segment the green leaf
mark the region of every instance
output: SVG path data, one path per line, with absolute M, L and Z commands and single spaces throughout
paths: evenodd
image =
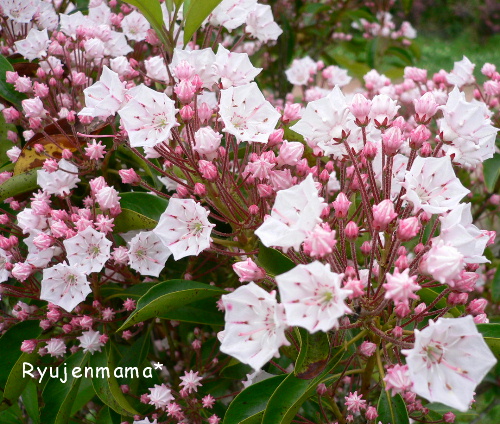
M 266 379 L 251 385 L 242 391 L 230 404 L 224 418 L 223 424 L 237 424 L 242 423 L 249 424 L 252 422 L 252 418 L 259 423 L 265 409 L 268 401 L 271 396 L 286 377 L 286 375 L 281 375 Z
M 6 71 L 14 71 L 14 69 L 9 61 L 2 55 L 0 55 L 0 97 L 1 97 L 14 105 L 17 109 L 21 110 L 21 104 L 22 100 L 26 99 L 25 95 L 16 91 L 13 85 L 6 83 Z
M 138 8 L 151 25 L 156 32 L 159 38 L 166 47 L 168 46 L 172 47 L 172 44 L 165 29 L 163 25 L 163 15 L 160 4 L 159 0 L 123 0 L 126 2 Z
M 492 295 L 492 300 L 496 303 L 500 301 L 500 267 L 498 267 L 493 278 L 491 287 Z
M 63 383 L 60 379 L 54 378 L 49 379 L 43 391 L 42 396 L 45 405 L 41 411 L 41 422 L 44 424 L 67 424 L 71 416 L 72 407 L 78 392 L 79 387 L 82 379 L 73 377 L 73 373 L 76 368 L 83 368 L 88 360 L 89 354 L 80 351 L 69 357 L 63 364 L 58 367 L 60 376 L 64 376 L 64 370 L 66 370 L 67 376 L 67 381 Z
M 135 341 L 123 355 L 119 362 L 119 366 L 122 367 L 138 366 L 138 365 L 143 363 L 147 356 L 151 345 L 150 330 L 144 331 L 140 338 Z
M 0 185 L 0 202 L 3 202 L 6 198 L 12 197 L 35 190 L 38 187 L 37 182 L 37 172 L 36 168 L 26 172 L 12 177 Z
M 297 377 L 303 379 L 311 379 L 317 376 L 325 367 L 329 358 L 330 348 L 329 340 L 327 334 L 323 332 L 318 332 L 311 334 L 306 330 L 302 328 L 296 328 L 295 334 L 297 335 L 300 343 L 300 349 L 295 366 L 294 372 Z
M 122 209 L 121 213 L 115 218 L 114 222 L 115 226 L 113 230 L 116 233 L 122 233 L 127 232 L 133 230 L 152 230 L 157 226 L 158 222 L 140 213 L 127 209 Z
M 485 341 L 489 347 L 495 355 L 495 356 L 500 357 L 500 324 L 496 323 L 489 323 L 485 324 L 478 324 L 477 327 L 478 331 L 482 334 Z
M 378 413 L 377 422 L 382 422 L 382 424 L 409 424 L 409 419 L 407 410 L 403 398 L 398 394 L 392 398 L 386 390 L 382 391 L 378 401 L 377 410 Z
M 489 193 L 493 193 L 498 180 L 500 176 L 500 153 L 495 153 L 493 157 L 483 162 L 483 172 L 485 185 Z
M 223 312 L 217 309 L 215 299 L 211 298 L 207 298 L 199 301 L 193 302 L 187 305 L 182 306 L 181 308 L 175 309 L 160 316 L 161 319 L 165 319 L 192 323 L 216 326 L 224 326 L 224 316 Z
M 185 9 L 184 40 L 184 44 L 188 43 L 193 35 L 203 22 L 215 8 L 222 0 L 190 0 L 187 9 L 186 6 L 187 2 L 185 2 Z
M 278 275 L 286 272 L 290 270 L 295 267 L 295 264 L 285 255 L 281 252 L 275 249 L 267 247 L 261 244 L 260 243 L 259 249 L 259 253 L 257 257 L 257 264 L 266 270 L 266 272 L 272 276 Z
M 153 287 L 138 301 L 136 309 L 129 317 L 126 321 L 117 331 L 121 331 L 137 323 L 156 317 L 160 317 L 174 310 L 197 301 L 210 297 L 219 296 L 227 292 L 222 289 L 199 282 L 184 280 L 170 280 L 158 284 Z
M 138 192 L 129 192 L 127 193 L 120 193 L 120 204 L 122 208 L 137 212 L 153 220 L 158 221 L 161 215 L 166 209 L 168 205 L 168 200 L 148 193 Z
M 304 402 L 314 393 L 319 382 L 316 380 L 312 381 L 297 378 L 294 374 L 289 374 L 283 382 L 278 387 L 269 400 L 262 419 L 262 424 L 290 424 Z
M 405 13 L 410 13 L 413 4 L 413 0 L 402 0 L 403 8 Z
M 139 299 L 153 287 L 159 283 L 156 282 L 145 283 L 135 284 L 131 286 L 124 290 L 120 285 L 116 284 L 112 284 L 106 285 L 101 288 L 101 292 L 102 296 L 108 300 L 114 298 L 120 298 L 124 299 L 131 298 L 135 300 Z
M 115 412 L 110 408 L 106 406 L 99 411 L 99 414 L 96 421 L 96 424 L 120 424 L 122 421 L 120 415 Z
M 36 385 L 32 379 L 27 384 L 22 394 L 22 402 L 25 408 L 28 415 L 31 419 L 34 424 L 40 424 L 40 417 L 38 397 L 38 393 Z
M 114 375 L 115 367 L 115 354 L 112 347 L 108 344 L 101 352 L 95 352 L 90 359 L 90 364 L 95 373 L 92 379 L 92 384 L 97 395 L 105 404 L 121 415 L 130 416 L 139 414 L 133 408 L 125 397 L 117 380 Z M 109 370 L 109 376 L 104 372 L 101 370 Z M 138 367 L 139 363 L 134 365 Z M 99 369 L 102 372 L 99 374 Z
M 84 408 L 86 404 L 94 398 L 96 394 L 92 385 L 91 378 L 82 378 L 78 389 L 75 401 L 73 403 L 71 410 L 71 416 L 73 416 Z
M 29 374 L 24 375 L 25 364 L 35 364 L 39 356 L 37 353 L 22 353 L 12 368 L 10 368 L 10 373 L 6 383 L 3 395 L 3 398 L 0 404 L 0 411 L 7 409 L 15 403 L 16 403 L 23 392 L 26 386 L 31 380 L 31 378 Z M 27 372 L 31 370 L 31 368 L 26 368 Z
M 423 302 L 424 301 L 427 305 L 433 302 L 439 294 L 438 292 L 432 289 L 428 288 L 423 288 L 417 292 L 417 294 Z M 445 308 L 447 305 L 446 298 L 441 298 L 434 307 L 434 309 L 438 309 Z M 454 317 L 458 317 L 463 313 L 456 307 L 453 308 L 449 311 Z

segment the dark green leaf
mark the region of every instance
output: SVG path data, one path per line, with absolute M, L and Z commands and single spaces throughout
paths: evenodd
M 161 315 L 160 318 L 164 319 L 201 324 L 220 326 L 224 326 L 224 316 L 223 312 L 219 311 L 216 306 L 216 302 L 214 298 L 208 298 L 188 304 Z
M 21 110 L 21 104 L 22 100 L 26 99 L 25 95 L 16 91 L 13 85 L 6 83 L 6 71 L 14 71 L 14 69 L 9 61 L 2 55 L 0 55 L 0 97 L 1 97 L 14 105 L 17 109 Z
M 483 162 L 483 172 L 485 185 L 489 193 L 493 193 L 498 180 L 500 176 L 500 153 L 495 153 L 493 157 Z
M 500 301 L 500 267 L 498 267 L 493 278 L 491 287 L 492 293 L 492 300 L 496 303 Z
M 120 193 L 120 204 L 122 208 L 137 212 L 153 220 L 158 221 L 161 215 L 166 209 L 168 205 L 168 200 L 148 193 L 138 192 L 129 192 L 127 193 Z
M 138 365 L 143 363 L 147 356 L 151 345 L 150 331 L 144 331 L 142 335 L 126 350 L 122 357 L 119 361 L 119 366 L 122 367 L 138 366 Z
M 190 41 L 192 36 L 196 32 L 203 22 L 215 8 L 222 0 L 190 0 L 188 8 L 186 8 L 186 1 L 184 11 L 185 15 L 184 34 L 184 44 L 186 44 Z
M 0 202 L 3 202 L 6 198 L 12 197 L 35 190 L 38 187 L 37 182 L 37 172 L 36 168 L 26 172 L 12 177 L 0 185 Z
M 117 380 L 114 375 L 115 367 L 115 355 L 112 347 L 108 345 L 100 352 L 95 352 L 90 359 L 90 364 L 93 369 L 95 374 L 92 380 L 92 384 L 97 395 L 105 404 L 121 415 L 130 416 L 139 414 L 133 408 L 125 397 Z M 97 373 L 101 370 L 108 370 L 109 374 L 105 372 Z M 138 362 L 134 365 L 138 367 Z
M 39 357 L 37 353 L 22 353 L 12 368 L 10 368 L 10 373 L 4 388 L 3 398 L 0 404 L 0 411 L 7 409 L 15 403 L 16 403 L 27 384 L 32 380 L 28 373 L 25 376 L 25 371 L 29 371 L 32 369 L 27 367 L 27 364 L 34 364 Z
M 74 416 L 78 412 L 82 410 L 88 402 L 92 400 L 96 395 L 90 378 L 82 378 L 78 390 L 76 398 L 73 403 L 71 410 L 71 416 Z
M 323 332 L 319 332 L 311 334 L 306 330 L 302 328 L 297 328 L 295 333 L 298 337 L 300 344 L 300 348 L 295 367 L 294 372 L 297 377 L 303 379 L 311 379 L 317 376 L 325 367 L 329 358 L 330 348 L 329 340 L 327 334 Z
M 122 423 L 121 416 L 108 407 L 106 406 L 99 411 L 99 414 L 97 418 L 96 424 L 118 424 Z
M 377 422 L 379 421 L 383 424 L 409 424 L 409 420 L 408 413 L 404 401 L 400 395 L 396 393 L 396 396 L 392 397 L 390 395 L 387 391 L 382 391 L 378 401 L 377 410 L 378 413 Z
M 423 302 L 424 301 L 427 305 L 433 302 L 439 294 L 438 292 L 433 289 L 427 288 L 423 288 L 417 292 L 417 294 Z M 434 309 L 438 309 L 443 308 L 447 306 L 446 299 L 442 297 L 437 303 L 434 307 Z M 452 308 L 449 312 L 455 317 L 458 317 L 463 313 L 456 307 Z
M 256 419 L 261 416 L 266 407 L 268 401 L 271 396 L 286 377 L 286 375 L 281 375 L 266 379 L 251 385 L 241 392 L 230 404 L 225 415 L 223 424 L 235 424 L 244 423 L 249 424 L 252 422 L 251 417 L 255 417 L 257 423 L 261 421 Z
M 30 417 L 34 424 L 40 424 L 40 414 L 39 409 L 38 394 L 36 385 L 32 379 L 26 386 L 22 394 L 22 402 L 26 410 L 29 417 Z
M 153 287 L 138 301 L 136 310 L 132 313 L 123 325 L 116 331 L 122 331 L 130 326 L 154 317 L 161 317 L 181 307 L 206 298 L 223 295 L 225 291 L 217 287 L 193 281 L 183 280 L 170 280 L 158 284 Z
M 483 335 L 485 341 L 494 354 L 498 357 L 500 357 L 500 324 L 496 323 L 489 323 L 485 324 L 477 324 L 478 331 Z
M 124 290 L 120 285 L 116 284 L 112 284 L 106 285 L 101 288 L 101 295 L 107 299 L 116 298 L 116 297 L 124 299 L 131 298 L 135 300 L 139 299 L 153 287 L 159 283 L 155 282 L 150 282 L 146 283 L 135 284 Z
M 113 230 L 117 233 L 122 233 L 127 232 L 133 230 L 151 230 L 155 228 L 158 222 L 146 216 L 132 210 L 126 209 L 122 209 L 121 213 L 115 218 L 114 222 L 115 226 Z M 1 191 L 2 186 L 0 186 Z
M 258 257 L 257 258 L 257 264 L 266 270 L 266 272 L 272 276 L 278 275 L 286 272 L 290 270 L 295 267 L 295 264 L 285 255 L 281 252 L 275 249 L 267 247 L 261 244 L 260 244 Z
M 67 359 L 64 363 L 59 366 L 59 376 L 63 376 L 66 369 L 67 379 L 63 384 L 60 379 L 54 378 L 50 378 L 45 386 L 42 394 L 44 405 L 41 411 L 41 422 L 44 424 L 67 424 L 71 416 L 72 408 L 74 402 L 77 395 L 82 378 L 77 378 L 73 377 L 73 371 L 78 367 L 83 368 L 88 361 L 89 353 L 85 354 L 83 351 L 79 351 Z

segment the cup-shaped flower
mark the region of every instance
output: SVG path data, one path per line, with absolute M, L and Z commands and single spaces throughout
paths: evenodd
M 344 301 L 353 291 L 341 288 L 341 281 L 344 275 L 331 272 L 329 264 L 324 264 L 316 261 L 306 265 L 299 265 L 287 272 L 276 277 L 282 303 L 285 309 L 287 324 L 306 328 L 311 333 L 319 331 L 328 331 L 338 326 L 338 319 L 351 311 L 347 306 Z
M 152 231 L 141 232 L 134 237 L 130 242 L 128 255 L 131 268 L 143 275 L 146 275 L 158 277 L 160 273 L 163 269 L 167 260 L 171 253 L 169 249 L 165 246 L 157 234 Z
M 413 348 L 401 351 L 407 356 L 406 360 L 413 385 L 412 391 L 432 402 L 439 402 L 464 412 L 468 409 L 473 397 L 475 388 L 497 361 L 474 324 L 473 317 L 469 315 L 461 318 L 440 318 L 435 322 L 429 320 L 429 326 L 422 330 L 415 330 L 415 344 Z
M 289 344 L 285 336 L 286 324 L 283 306 L 277 303 L 275 292 L 269 293 L 252 282 L 240 287 L 230 294 L 221 296 L 225 311 L 225 327 L 223 332 L 219 333 L 219 339 L 221 339 L 221 351 L 234 357 L 244 363 L 248 364 L 257 370 L 266 364 L 273 356 L 277 355 L 280 347 Z
M 42 169 L 37 170 L 37 183 L 45 192 L 62 196 L 69 194 L 72 189 L 76 187 L 77 183 L 81 181 L 78 176 L 78 168 L 72 163 L 63 159 L 61 159 L 58 164 L 58 170 L 54 172 L 50 173 Z
M 211 230 L 215 225 L 208 222 L 208 216 L 210 212 L 198 203 L 191 199 L 185 199 L 171 198 L 167 208 L 160 218 L 157 227 L 153 230 L 163 243 L 172 253 L 176 261 L 186 256 L 197 255 L 202 251 L 209 247 Z
M 110 257 L 110 250 L 112 242 L 106 238 L 105 234 L 95 230 L 92 227 L 88 227 L 71 238 L 63 241 L 66 251 L 68 260 L 71 266 L 79 267 L 83 273 L 88 273 L 97 272 L 101 271 L 105 263 Z

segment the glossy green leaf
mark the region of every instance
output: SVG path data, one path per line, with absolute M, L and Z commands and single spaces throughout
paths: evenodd
M 299 340 L 300 345 L 300 349 L 295 366 L 294 372 L 297 377 L 303 379 L 311 379 L 317 376 L 325 367 L 329 358 L 330 348 L 329 340 L 327 334 L 323 332 L 318 332 L 311 334 L 306 330 L 302 328 L 297 328 L 295 332 Z
M 186 6 L 187 2 L 185 2 L 185 6 L 184 14 L 185 12 L 184 37 L 184 44 L 187 44 L 191 39 L 191 38 L 196 31 L 215 8 L 222 0 L 190 0 L 187 8 Z
M 36 168 L 26 172 L 12 177 L 0 185 L 0 202 L 3 202 L 7 198 L 16 196 L 21 194 L 30 192 L 38 188 L 37 181 L 37 172 Z
M 166 209 L 168 205 L 168 200 L 148 193 L 138 192 L 129 192 L 127 193 L 120 193 L 120 204 L 122 208 L 137 212 L 153 220 L 158 221 L 161 215 Z
M 96 421 L 96 424 L 119 424 L 123 421 L 121 421 L 121 416 L 115 412 L 110 408 L 106 406 L 99 411 L 99 414 Z
M 485 341 L 494 354 L 498 357 L 500 357 L 500 324 L 496 323 L 488 323 L 486 324 L 478 324 L 477 327 L 478 331 L 482 334 Z
M 423 302 L 424 301 L 427 305 L 433 302 L 439 294 L 438 292 L 432 289 L 428 288 L 423 288 L 417 292 L 417 294 Z M 447 306 L 446 298 L 441 298 L 437 303 L 434 308 L 437 309 L 443 308 Z M 463 313 L 456 307 L 452 308 L 449 312 L 455 317 L 458 317 Z
M 205 299 L 188 304 L 161 315 L 160 318 L 164 319 L 201 324 L 217 326 L 224 326 L 224 313 L 216 308 L 216 299 L 212 298 Z
M 500 301 L 500 267 L 498 267 L 494 275 L 491 286 L 492 296 L 492 300 L 496 303 Z
M 7 410 L 0 412 L 0 423 L 3 424 L 26 424 L 25 420 L 23 419 L 21 410 L 17 404 Z
M 96 394 L 92 385 L 92 382 L 90 378 L 82 378 L 78 390 L 77 395 L 73 403 L 71 410 L 71 416 L 73 416 L 78 412 L 84 408 L 86 404 L 94 398 Z
M 0 97 L 6 100 L 14 105 L 17 109 L 21 110 L 21 104 L 22 100 L 26 99 L 25 95 L 16 91 L 13 85 L 6 82 L 6 71 L 14 71 L 14 69 L 9 61 L 2 55 L 0 55 Z
M 112 347 L 108 345 L 100 352 L 95 352 L 90 359 L 90 364 L 93 369 L 95 374 L 91 381 L 94 388 L 95 392 L 102 401 L 116 412 L 122 415 L 131 416 L 138 414 L 125 397 L 114 374 L 115 366 L 115 354 Z M 99 370 L 109 370 L 109 375 L 104 372 L 98 374 Z M 139 364 L 135 364 L 137 367 Z
M 257 264 L 261 267 L 266 270 L 266 272 L 272 276 L 278 275 L 286 272 L 290 270 L 295 267 L 295 264 L 285 255 L 281 252 L 275 249 L 267 247 L 261 244 L 260 243 L 259 249 L 259 253 L 257 257 Z
M 22 394 L 22 402 L 26 411 L 28 415 L 31 419 L 34 424 L 40 424 L 40 417 L 39 406 L 38 393 L 36 385 L 34 381 L 30 380 L 27 384 Z
M 281 375 L 266 379 L 251 385 L 242 391 L 230 404 L 224 418 L 223 424 L 237 424 L 241 423 L 250 424 L 254 420 L 259 423 L 269 399 L 286 377 L 286 375 Z
M 121 286 L 114 283 L 101 287 L 101 295 L 108 300 L 114 298 L 120 298 L 124 299 L 131 298 L 138 301 L 141 297 L 145 294 L 153 287 L 159 283 L 156 282 L 148 282 L 132 285 L 125 290 Z
M 122 209 L 121 213 L 115 218 L 114 222 L 115 226 L 113 230 L 116 233 L 122 233 L 127 232 L 133 230 L 151 230 L 155 228 L 158 222 L 140 213 L 127 209 Z
M 377 410 L 378 413 L 377 422 L 381 422 L 383 424 L 409 424 L 409 419 L 407 410 L 404 401 L 401 396 L 397 393 L 395 397 L 391 397 L 389 392 L 385 391 L 382 391 L 378 401 Z
M 189 304 L 206 298 L 223 295 L 225 291 L 217 287 L 193 281 L 183 280 L 170 280 L 158 284 L 153 287 L 143 296 L 139 300 L 135 311 L 129 317 L 123 325 L 116 331 L 121 331 L 137 323 L 156 317 L 160 317 L 172 311 Z
M 7 409 L 17 402 L 24 390 L 26 386 L 31 380 L 32 377 L 28 374 L 24 373 L 32 369 L 27 364 L 35 364 L 39 357 L 38 353 L 22 353 L 12 368 L 10 368 L 10 373 L 4 388 L 3 397 L 2 401 L 0 403 L 0 411 Z
M 138 366 L 138 365 L 143 363 L 147 356 L 151 345 L 151 338 L 150 331 L 144 331 L 140 337 L 124 352 L 122 357 L 119 361 L 119 366 L 122 367 Z
M 500 153 L 495 153 L 493 157 L 483 162 L 483 172 L 485 185 L 489 193 L 493 193 L 498 180 L 500 176 Z
M 160 4 L 159 0 L 124 0 L 128 3 L 138 8 L 151 25 L 166 48 L 172 44 L 169 40 L 168 35 L 164 27 L 163 20 L 163 15 Z
M 67 380 L 63 383 L 60 379 L 54 378 L 50 378 L 45 386 L 42 395 L 44 406 L 41 411 L 41 422 L 44 424 L 67 424 L 70 420 L 73 404 L 77 395 L 82 378 L 75 378 L 72 373 L 77 367 L 82 368 L 86 365 L 90 355 L 81 351 L 79 351 L 67 359 L 64 363 L 59 366 L 59 375 L 64 377 L 64 370 L 66 370 L 67 376 Z
M 297 378 L 294 374 L 289 374 L 283 382 L 277 388 L 269 400 L 262 419 L 262 424 L 290 424 L 302 405 L 315 391 L 319 381 L 312 381 Z

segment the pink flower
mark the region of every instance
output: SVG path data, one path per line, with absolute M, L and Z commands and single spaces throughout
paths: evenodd
M 197 388 L 203 385 L 199 382 L 202 380 L 202 377 L 198 376 L 198 372 L 193 372 L 192 370 L 188 372 L 186 370 L 183 377 L 182 375 L 179 379 L 183 381 L 180 384 L 188 393 L 197 392 Z
M 213 160 L 217 155 L 217 149 L 219 148 L 223 135 L 219 133 L 214 131 L 211 127 L 203 127 L 196 131 L 194 136 L 195 144 L 196 145 L 192 148 L 196 151 L 201 155 L 205 156 L 209 160 Z
M 360 411 L 361 410 L 366 408 L 366 400 L 362 399 L 363 395 L 358 395 L 357 391 L 356 391 L 352 393 L 350 392 L 348 396 L 345 397 L 345 404 L 347 408 L 347 410 L 355 413 L 359 413 Z
M 418 296 L 413 293 L 417 291 L 421 288 L 416 282 L 417 276 L 409 276 L 409 269 L 405 269 L 401 274 L 396 268 L 391 276 L 388 272 L 386 275 L 387 283 L 383 284 L 383 288 L 386 290 L 385 297 L 387 299 L 391 299 L 395 304 L 402 303 L 408 305 L 409 299 L 418 299 Z
M 102 335 L 98 331 L 91 330 L 84 332 L 83 331 L 82 336 L 76 337 L 80 341 L 80 345 L 85 352 L 89 352 L 93 355 L 95 351 L 101 352 L 101 349 L 104 344 L 100 339 Z
M 257 281 L 262 279 L 266 277 L 266 272 L 261 268 L 251 259 L 247 258 L 246 260 L 235 263 L 232 265 L 233 269 L 238 276 L 240 282 L 244 282 Z
M 388 224 L 394 220 L 398 215 L 398 214 L 394 212 L 394 205 L 392 201 L 388 199 L 385 199 L 378 204 L 372 207 L 373 215 L 374 218 L 373 221 L 374 228 L 378 231 L 383 231 L 387 228 Z
M 325 223 L 320 225 L 316 225 L 314 229 L 308 233 L 303 245 L 304 251 L 312 257 L 323 257 L 333 251 L 333 248 L 337 242 L 335 239 L 335 231 L 330 229 L 329 225 Z
M 27 99 L 22 101 L 22 106 L 26 117 L 31 118 L 41 118 L 45 117 L 46 113 L 42 100 L 38 97 L 31 99 Z
M 275 277 L 279 290 L 282 303 L 285 309 L 288 325 L 295 325 L 305 328 L 312 333 L 319 331 L 328 331 L 338 326 L 338 319 L 347 313 L 351 312 L 344 302 L 351 291 L 341 288 L 341 281 L 344 275 L 331 272 L 329 264 L 324 264 L 316 261 L 307 265 L 299 265 L 285 273 Z
M 102 145 L 102 141 L 99 141 L 97 144 L 95 139 L 91 141 L 93 142 L 87 144 L 87 147 L 85 147 L 85 154 L 88 158 L 92 160 L 96 160 L 104 158 L 105 148 L 107 147 Z
M 49 354 L 53 357 L 58 357 L 58 356 L 62 357 L 65 355 L 66 351 L 66 346 L 63 340 L 59 338 L 53 338 L 48 341 L 46 347 L 48 355 Z
M 174 398 L 171 393 L 171 391 L 165 384 L 159 385 L 155 384 L 153 388 L 149 388 L 150 393 L 149 396 L 149 404 L 154 406 L 158 409 L 166 407 L 170 402 L 174 400 Z
M 397 364 L 387 369 L 387 373 L 384 379 L 386 386 L 386 390 L 392 390 L 392 396 L 399 393 L 402 393 L 410 389 L 411 389 L 413 383 L 410 379 L 407 365 L 401 365 Z

